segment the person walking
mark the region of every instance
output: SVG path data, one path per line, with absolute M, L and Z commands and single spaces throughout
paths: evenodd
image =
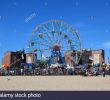
M 104 78 L 105 76 L 105 68 L 102 68 L 102 72 Z

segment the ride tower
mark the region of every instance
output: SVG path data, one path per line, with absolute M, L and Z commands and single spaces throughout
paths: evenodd
M 61 50 L 60 52 L 61 46 L 57 44 L 56 43 L 53 47 L 50 59 L 49 60 L 49 65 L 54 64 L 65 64 L 64 59 L 64 57 L 62 57 Z

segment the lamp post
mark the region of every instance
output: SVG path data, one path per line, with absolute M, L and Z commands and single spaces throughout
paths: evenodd
M 35 49 L 34 52 L 34 66 L 36 66 L 37 56 L 37 49 Z
M 75 61 L 76 59 L 76 65 L 78 62 L 77 63 L 78 57 L 78 52 L 76 50 L 76 57 Z

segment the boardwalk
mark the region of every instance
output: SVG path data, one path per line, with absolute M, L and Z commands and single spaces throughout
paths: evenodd
M 106 76 L 104 79 L 102 76 L 94 77 L 90 77 L 74 76 L 0 76 L 0 90 L 38 90 L 36 91 L 44 90 L 42 91 L 46 90 L 50 90 L 48 91 L 55 90 L 66 90 L 75 91 L 90 90 L 94 90 L 98 91 L 103 90 L 110 90 L 110 76 Z

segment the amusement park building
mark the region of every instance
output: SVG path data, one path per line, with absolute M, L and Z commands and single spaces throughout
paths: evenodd
M 2 64 L 8 64 L 9 65 L 13 62 L 14 62 L 15 59 L 19 57 L 16 56 L 18 56 L 18 52 L 6 52 L 4 55 L 3 59 Z
M 83 50 L 82 56 L 81 59 L 81 63 L 84 64 L 89 64 L 98 65 L 102 65 L 105 61 L 105 56 L 104 58 L 105 53 L 104 55 L 104 50 Z
M 65 54 L 64 58 L 65 60 L 66 65 L 73 66 L 74 66 L 74 60 L 75 62 L 73 51 L 67 51 Z
M 5 64 L 10 65 L 14 62 L 21 58 L 21 55 L 19 51 L 14 52 L 10 51 L 8 53 L 7 51 L 4 55 L 2 62 L 2 64 Z M 24 55 L 24 60 L 25 62 L 26 58 Z
M 3 59 L 2 60 L 2 64 L 5 64 L 10 65 L 15 62 L 15 63 L 20 59 L 21 59 L 22 56 L 20 52 L 18 51 L 16 52 L 6 52 L 4 55 Z M 34 54 L 32 53 L 26 53 L 28 54 L 24 54 L 24 58 L 23 63 L 27 63 L 31 64 L 34 63 Z
M 93 50 L 92 53 L 93 60 L 93 64 L 98 64 L 98 63 L 102 65 L 105 61 L 105 55 L 104 50 Z
M 82 65 L 88 64 L 93 65 L 101 65 L 105 62 L 104 55 L 104 50 L 84 50 L 83 49 L 82 54 L 78 63 Z M 74 53 L 73 51 L 67 51 L 65 54 L 65 58 L 64 56 L 65 60 L 65 63 L 70 66 L 74 66 L 74 60 L 75 62 Z
M 100 65 L 98 64 L 102 65 L 105 61 L 104 56 L 104 50 L 83 50 L 81 57 L 79 61 L 79 64 L 85 65 L 86 64 Z M 13 64 L 11 63 L 18 61 L 16 60 L 21 59 L 21 55 L 20 52 L 6 52 L 4 55 L 3 59 L 2 64 L 9 64 L 7 65 Z M 67 51 L 65 54 L 64 58 L 65 60 L 66 65 L 74 66 L 74 60 L 75 62 L 74 53 L 73 51 Z M 34 63 L 34 54 L 30 53 L 28 53 L 24 55 L 25 59 L 24 58 L 24 63 Z

